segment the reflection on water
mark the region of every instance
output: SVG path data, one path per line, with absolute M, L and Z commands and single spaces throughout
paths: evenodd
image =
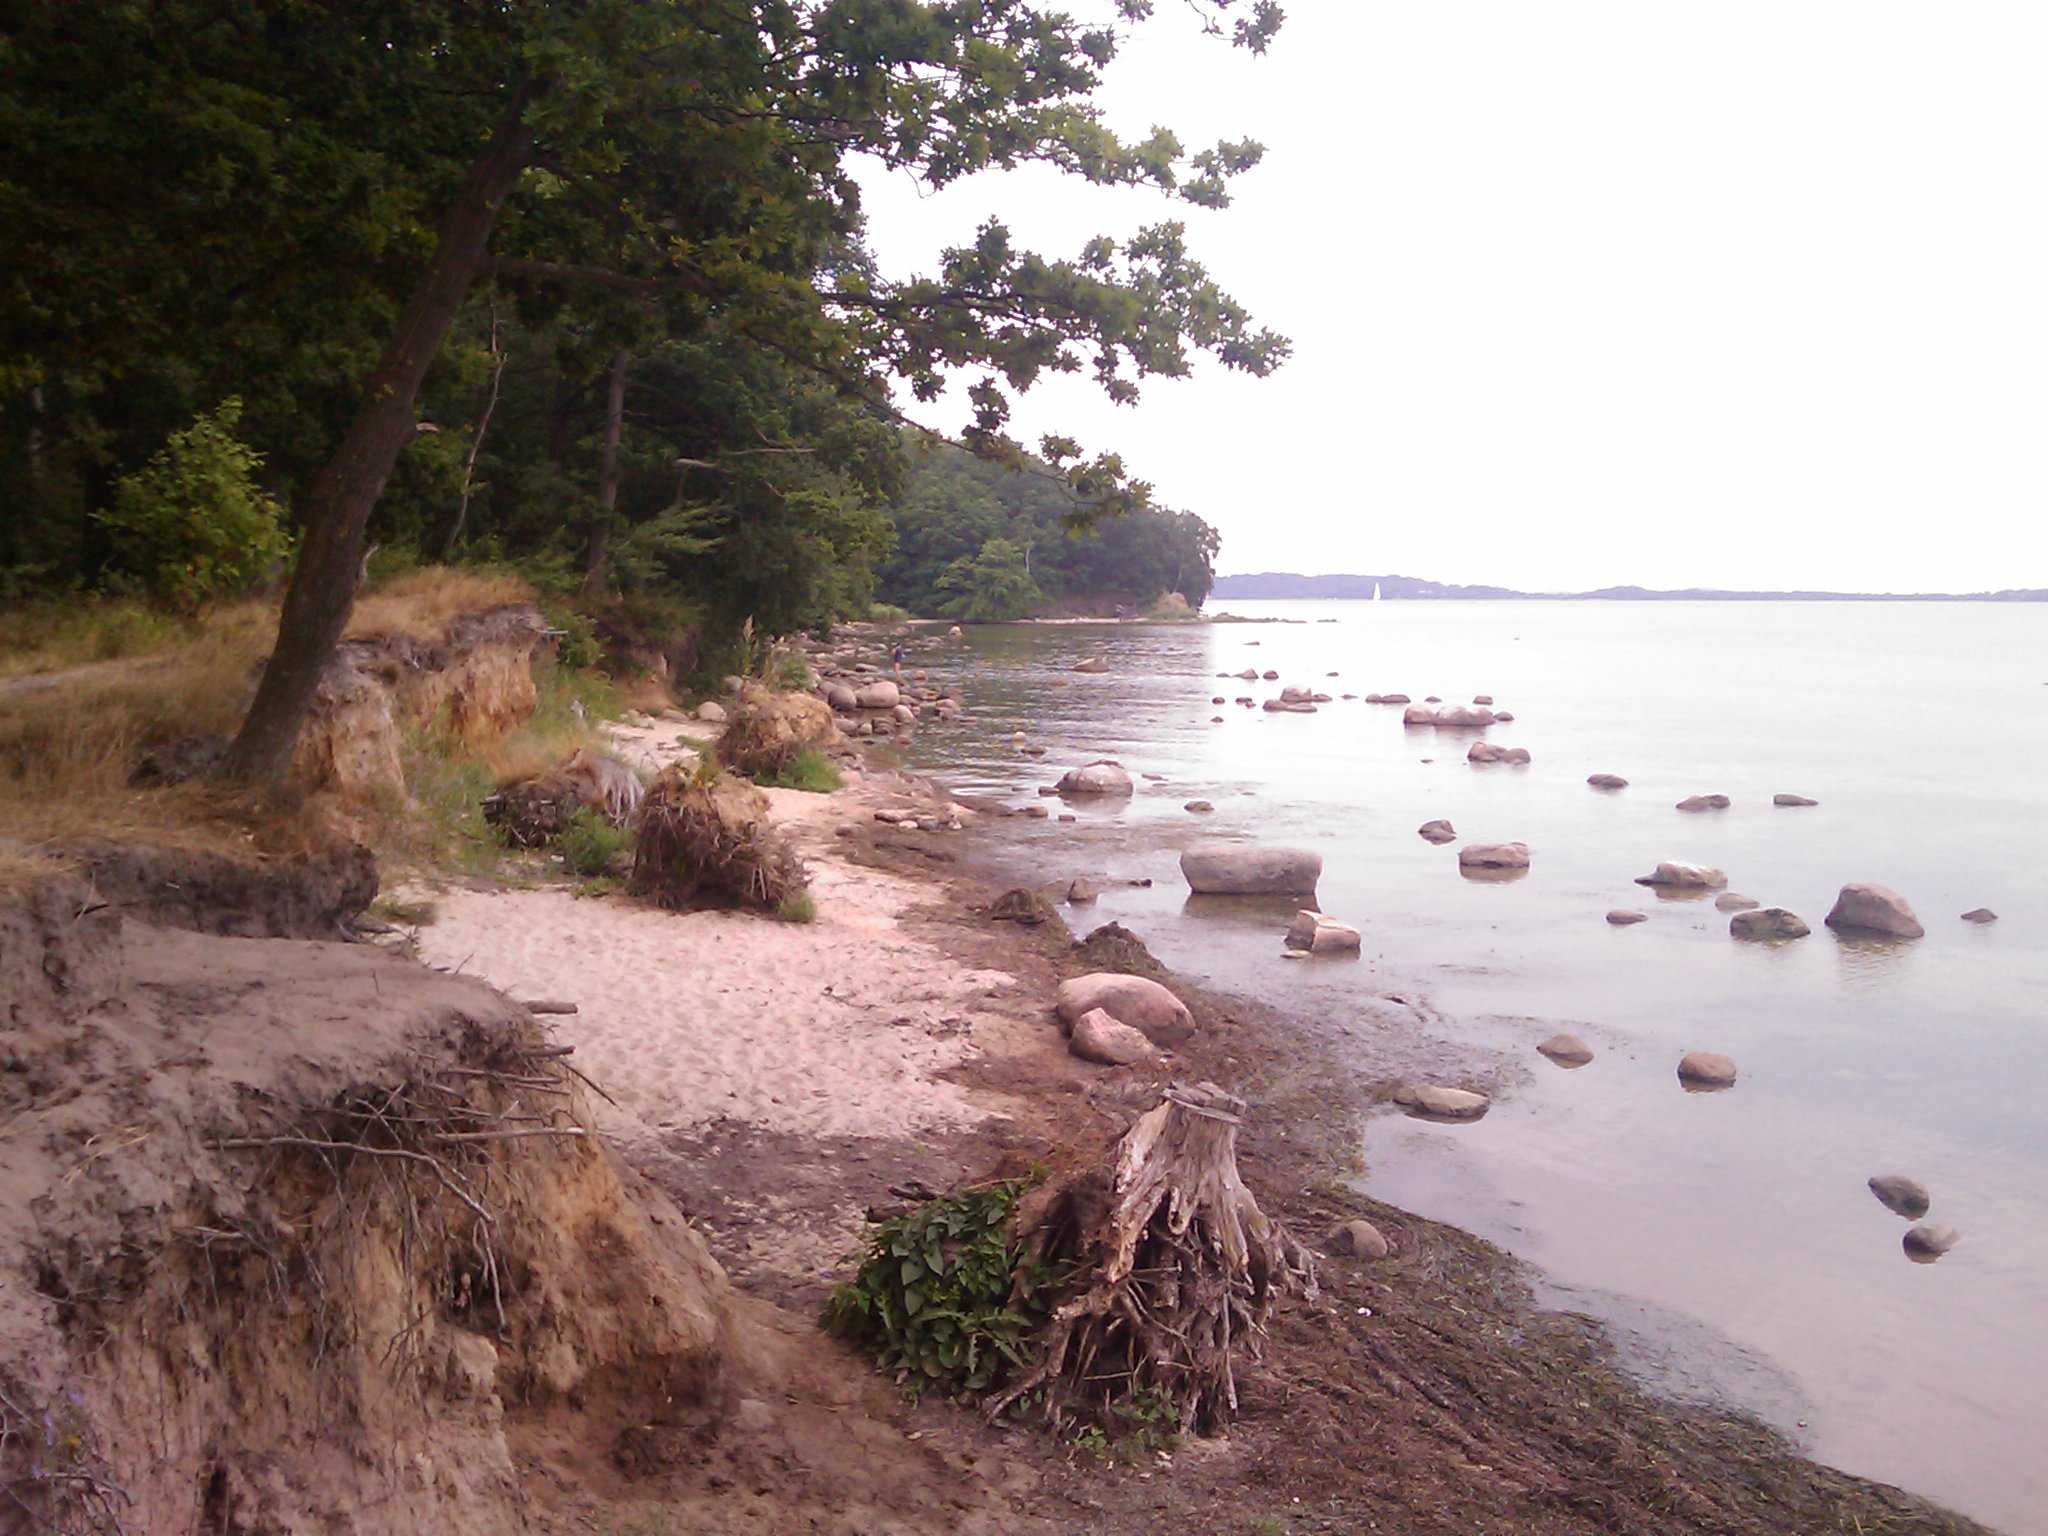
M 1948 1500 L 2013 1532 L 2048 1531 L 2048 1418 L 2038 1385 L 2048 1374 L 2048 1098 L 2048 1039 L 2036 1001 L 2048 988 L 2048 791 L 2048 692 L 2030 672 L 2048 652 L 2048 610 L 2030 605 L 1410 603 L 1263 605 L 1339 624 L 979 628 L 959 643 L 920 642 L 910 664 L 961 684 L 971 721 L 921 730 L 909 751 L 965 789 L 1027 804 L 1064 769 L 1105 755 L 1147 774 L 1127 802 L 1071 805 L 1074 822 L 999 822 L 1049 877 L 1153 878 L 1154 888 L 1107 887 L 1089 919 L 1133 926 L 1170 966 L 1329 1022 L 1333 1039 L 1405 996 L 1431 1031 L 1532 1066 L 1536 1044 L 1566 1025 L 1597 1053 L 1584 1071 L 1526 1073 L 1480 1122 L 1446 1126 L 1392 1114 L 1372 1121 L 1364 1148 L 1375 1195 L 1478 1231 L 1534 1259 L 1575 1296 L 1605 1296 L 1687 1381 L 1764 1385 L 1740 1397 L 1788 1428 L 1804 1417 L 1817 1455 Z M 1214 836 L 1314 848 L 1325 857 L 1320 906 L 1365 935 L 1361 963 L 1340 967 L 1279 959 L 1293 900 L 1190 899 L 1175 862 L 1186 843 Z M 1483 739 L 1532 751 L 1528 768 L 1474 770 L 1463 757 L 1471 732 L 1403 729 L 1399 710 L 1337 699 L 1312 716 L 1211 707 L 1213 694 L 1270 696 L 1284 684 L 1462 700 L 1487 692 L 1518 718 Z M 1806 918 L 1813 936 L 1786 945 L 1736 943 L 1708 891 L 1640 890 L 1631 880 L 1664 859 L 1724 868 L 1733 889 Z M 1900 1264 L 1898 1222 L 1864 1188 L 1880 1168 L 1910 1172 L 1967 1239 L 1936 1266 Z M 1906 894 L 1929 931 L 1915 943 L 1834 935 L 1821 924 L 1841 883 L 1875 880 Z M 1459 842 L 1527 842 L 1533 866 L 1507 882 L 1457 878 Z M 1742 1076 L 1734 1093 L 1674 1092 L 1677 1057 L 1694 1047 L 1732 1055 Z M 1690 816 L 1672 807 L 1705 784 L 1732 797 L 1729 810 Z M 1456 825 L 1457 843 L 1433 847 L 1414 831 L 1436 817 Z M 1254 661 L 1279 682 L 1218 683 Z M 1592 772 L 1621 773 L 1628 789 L 1591 790 Z M 1612 927 L 1605 912 L 1641 907 L 1645 923 Z M 1975 928 L 1959 915 L 1982 905 L 2005 920 Z M 1817 808 L 1773 807 L 1790 790 L 1817 796 Z M 1100 652 L 1107 674 L 1065 672 Z

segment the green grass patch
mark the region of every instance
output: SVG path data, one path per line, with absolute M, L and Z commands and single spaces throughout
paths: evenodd
M 756 779 L 757 783 L 765 786 L 798 790 L 816 793 L 830 793 L 842 788 L 843 780 L 836 767 L 815 748 L 805 748 L 797 752 L 776 774 Z
M 815 901 L 807 891 L 797 891 L 785 896 L 776 908 L 776 916 L 781 921 L 798 924 L 808 924 L 815 921 L 816 913 Z
M 556 841 L 557 848 L 571 872 L 588 880 L 607 874 L 615 857 L 631 847 L 633 839 L 630 831 L 613 823 L 597 809 L 586 807 L 572 816 Z

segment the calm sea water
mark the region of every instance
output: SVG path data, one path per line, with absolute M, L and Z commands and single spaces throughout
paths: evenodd
M 1044 872 L 1152 876 L 1152 890 L 1110 889 L 1090 919 L 1126 921 L 1174 968 L 1347 1027 L 1391 993 L 1427 1000 L 1415 1031 L 1518 1063 L 1488 1118 L 1460 1127 L 1378 1116 L 1365 1132 L 1366 1185 L 1377 1197 L 1484 1234 L 1542 1266 L 1557 1304 L 1601 1316 L 1667 1387 L 1733 1399 L 1775 1421 L 1822 1459 L 1935 1496 L 2017 1534 L 2048 1525 L 2048 855 L 2048 607 L 1992 605 L 1306 602 L 1227 605 L 1236 614 L 1300 621 L 1252 626 L 999 626 L 920 644 L 910 663 L 962 683 L 971 723 L 921 731 L 911 753 L 960 788 L 1027 802 L 1067 764 L 1112 755 L 1148 779 L 1129 803 L 1072 807 L 1078 822 L 1000 822 Z M 1279 960 L 1283 912 L 1255 903 L 1189 901 L 1175 856 L 1200 836 L 1313 846 L 1326 858 L 1319 905 L 1367 935 L 1361 962 Z M 1469 733 L 1403 728 L 1399 709 L 1338 700 L 1307 716 L 1211 706 L 1211 695 L 1268 697 L 1286 684 L 1462 701 L 1484 692 L 1518 717 L 1485 738 L 1531 750 L 1529 768 L 1468 766 Z M 1735 890 L 1804 915 L 1814 935 L 1780 947 L 1737 943 L 1711 901 L 1665 901 L 1630 881 L 1663 858 L 1720 865 Z M 1906 1261 L 1900 1221 L 1867 1194 L 1866 1177 L 1894 1170 L 1922 1179 L 1964 1242 L 1936 1265 Z M 1887 883 L 1910 900 L 1929 932 L 1912 944 L 1839 939 L 1820 924 L 1841 883 Z M 1467 840 L 1528 842 L 1534 867 L 1512 883 L 1470 882 L 1414 829 L 1442 816 Z M 1673 1066 L 1692 1047 L 1732 1053 L 1742 1080 L 1726 1094 L 1682 1093 Z M 1568 1026 L 1600 1052 L 1584 1071 L 1555 1070 L 1530 1047 Z M 1729 811 L 1681 815 L 1673 803 L 1692 792 L 1726 792 Z M 1584 784 L 1596 770 L 1624 774 L 1631 788 L 1605 795 Z M 1217 679 L 1249 665 L 1281 673 L 1277 683 Z M 1650 913 L 1632 929 L 1602 921 L 1618 905 Z M 1819 799 L 1815 809 L 1773 808 L 1787 790 Z M 1017 730 L 1050 750 L 1040 761 L 1017 754 Z M 1103 676 L 1068 670 L 1094 653 L 1112 663 Z M 2001 914 L 1986 928 L 1958 921 L 1978 905 Z M 1189 798 L 1213 800 L 1214 816 L 1184 813 Z

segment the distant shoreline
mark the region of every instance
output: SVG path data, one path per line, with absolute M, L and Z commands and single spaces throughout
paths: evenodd
M 1377 592 L 1384 601 L 1464 601 L 1487 600 L 1560 601 L 2001 602 L 2048 602 L 2048 588 L 2014 589 L 1968 593 L 1853 593 L 1809 590 L 1759 591 L 1701 588 L 1664 590 L 1622 586 L 1574 592 L 1529 592 L 1496 586 L 1447 584 L 1398 575 L 1310 575 L 1280 571 L 1217 577 L 1209 595 L 1213 599 L 1260 600 L 1371 600 Z

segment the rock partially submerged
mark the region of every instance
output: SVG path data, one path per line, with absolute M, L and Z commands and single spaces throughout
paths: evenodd
M 1774 794 L 1773 805 L 1779 807 L 1813 807 L 1820 803 L 1815 799 L 1798 794 L 1786 793 Z
M 1109 669 L 1107 660 L 1099 655 L 1084 660 L 1069 669 L 1075 673 L 1094 674 L 1106 673 Z
M 1427 841 L 1439 845 L 1455 840 L 1457 835 L 1451 822 L 1442 818 L 1426 822 L 1418 828 L 1418 835 Z
M 1661 861 L 1650 875 L 1635 878 L 1634 883 L 1644 886 L 1700 890 L 1725 888 L 1728 878 L 1721 870 L 1711 867 L 1675 861 Z
M 1449 728 L 1483 728 L 1492 724 L 1496 717 L 1491 709 L 1479 706 L 1458 704 L 1443 705 L 1431 701 L 1416 705 L 1410 705 L 1404 711 L 1403 720 L 1406 725 L 1426 725 Z
M 1195 1030 L 1191 1012 L 1169 988 L 1148 978 L 1112 972 L 1094 972 L 1062 982 L 1056 994 L 1055 1008 L 1063 1026 L 1070 1030 L 1082 1015 L 1098 1009 L 1117 1021 L 1140 1031 L 1155 1044 L 1172 1045 L 1186 1040 Z
M 1069 796 L 1130 796 L 1135 790 L 1130 774 L 1113 760 L 1098 760 L 1066 772 L 1056 784 L 1056 793 Z
M 1312 895 L 1323 868 L 1322 855 L 1309 850 L 1226 843 L 1200 843 L 1185 850 L 1179 859 L 1182 873 L 1192 891 L 1204 894 L 1256 895 Z
M 1441 1085 L 1405 1083 L 1393 1090 L 1392 1100 L 1414 1117 L 1449 1122 L 1468 1122 L 1482 1118 L 1490 1107 L 1490 1099 L 1484 1094 Z
M 1197 799 L 1186 802 L 1183 807 L 1184 811 L 1195 814 L 1206 814 L 1215 811 L 1212 803 L 1206 800 Z
M 1565 1032 L 1553 1036 L 1538 1044 L 1536 1049 L 1547 1058 L 1560 1065 L 1569 1068 L 1578 1068 L 1590 1063 L 1595 1057 L 1591 1047 L 1575 1034 Z
M 1676 804 L 1676 809 L 1682 812 L 1693 813 L 1730 808 L 1731 800 L 1726 794 L 1713 793 L 1711 794 L 1697 794 L 1687 797 Z
M 1587 780 L 1588 785 L 1599 789 L 1618 790 L 1627 787 L 1629 781 L 1624 777 L 1612 773 L 1602 772 L 1590 775 Z
M 1931 1223 L 1922 1223 L 1911 1228 L 1904 1234 L 1902 1245 L 1907 1256 L 1916 1263 L 1933 1263 L 1959 1243 L 1961 1235 L 1954 1227 Z
M 1458 857 L 1461 868 L 1473 868 L 1495 870 L 1517 870 L 1530 868 L 1530 850 L 1524 842 L 1468 844 L 1460 849 Z
M 1715 909 L 1725 912 L 1740 912 L 1760 907 L 1761 903 L 1755 899 L 1735 892 L 1725 892 L 1715 899 Z
M 1783 908 L 1772 907 L 1738 912 L 1730 920 L 1730 935 L 1738 939 L 1756 941 L 1785 941 L 1807 936 L 1811 931 L 1807 923 L 1795 914 Z
M 1924 1185 L 1909 1177 L 1897 1174 L 1872 1176 L 1866 1183 L 1870 1191 L 1887 1209 L 1904 1218 L 1916 1221 L 1925 1216 L 1931 1206 L 1931 1197 Z
M 1501 763 L 1519 765 L 1529 765 L 1532 756 L 1527 749 L 1516 747 L 1505 747 L 1483 741 L 1473 743 L 1468 750 L 1468 762 L 1476 764 Z
M 1677 1074 L 1682 1083 L 1693 1090 L 1717 1090 L 1733 1086 L 1737 1079 L 1737 1069 L 1734 1060 L 1725 1054 L 1707 1051 L 1693 1051 L 1685 1054 L 1678 1065 Z
M 1992 923 L 1998 921 L 1998 915 L 1990 909 L 1981 907 L 1961 914 L 1961 921 L 1981 925 Z
M 1833 907 L 1825 920 L 1826 925 L 1838 931 L 1873 934 L 1904 939 L 1917 939 L 1924 936 L 1924 929 L 1903 897 L 1886 887 L 1873 883 L 1852 883 L 1843 886 Z
M 866 683 L 856 691 L 856 702 L 858 707 L 864 709 L 892 709 L 902 702 L 901 690 L 895 682 L 887 680 L 877 680 Z
M 1605 916 L 1606 923 L 1616 926 L 1626 926 L 1638 924 L 1647 921 L 1647 914 L 1639 911 L 1624 909 L 1612 909 Z
M 1362 949 L 1362 939 L 1358 930 L 1312 910 L 1300 910 L 1283 938 L 1287 948 L 1313 954 L 1346 953 L 1356 954 Z

